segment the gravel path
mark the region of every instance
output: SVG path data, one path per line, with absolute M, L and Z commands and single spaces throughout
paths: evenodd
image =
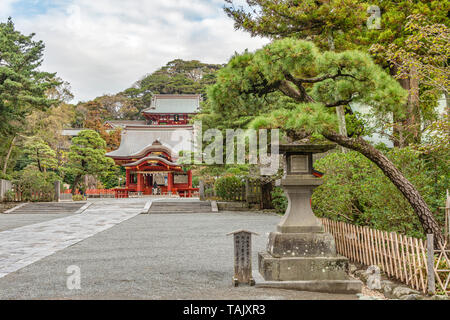
M 235 288 L 230 285 L 233 272 L 233 247 L 232 238 L 224 235 L 228 232 L 244 228 L 261 234 L 253 240 L 253 267 L 257 269 L 257 252 L 265 249 L 268 232 L 273 231 L 280 218 L 269 214 L 221 212 L 222 213 L 193 214 L 137 215 L 115 226 L 44 258 L 0 279 L 0 299 L 335 299 L 357 299 L 356 295 L 314 293 L 285 290 L 257 288 L 244 286 Z M 81 290 L 67 290 L 67 268 L 72 265 L 79 266 L 81 273 Z M 107 215 L 107 209 L 102 215 Z
M 145 201 L 130 203 L 116 201 L 109 204 L 103 203 L 97 203 L 89 207 L 84 213 L 72 215 L 64 218 L 54 219 L 38 223 L 26 225 L 18 228 L 0 232 L 0 278 L 42 259 L 58 251 L 66 248 L 72 245 L 133 217 L 141 212 L 145 204 Z

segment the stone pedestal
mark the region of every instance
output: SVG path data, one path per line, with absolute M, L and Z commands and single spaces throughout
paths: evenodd
M 267 251 L 259 253 L 258 260 L 259 272 L 263 279 L 257 280 L 257 286 L 337 293 L 357 293 L 361 291 L 362 283 L 358 280 L 350 280 L 348 274 L 348 259 L 337 254 L 333 236 L 325 232 L 321 222 L 312 211 L 310 201 L 313 190 L 318 186 L 322 184 L 322 180 L 312 174 L 312 156 L 305 155 L 304 164 L 297 164 L 292 160 L 287 159 L 287 173 L 279 185 L 283 188 L 288 199 L 288 205 L 285 215 L 277 227 L 277 232 L 270 233 L 267 245 Z M 295 174 L 294 170 L 303 171 L 299 174 Z

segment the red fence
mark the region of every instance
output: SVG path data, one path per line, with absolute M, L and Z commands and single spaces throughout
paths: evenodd
M 114 197 L 115 195 L 115 191 L 110 189 L 89 189 L 85 191 L 86 196 L 89 197 L 93 198 L 98 197 Z M 69 189 L 64 191 L 64 194 L 71 194 L 73 190 Z M 76 194 L 81 194 L 79 190 L 76 190 Z

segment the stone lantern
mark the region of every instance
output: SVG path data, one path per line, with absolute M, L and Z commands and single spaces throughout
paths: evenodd
M 319 174 L 314 174 L 313 165 L 313 155 L 333 149 L 334 145 L 295 144 L 297 145 L 279 145 L 280 153 L 284 154 L 284 176 L 279 182 L 288 199 L 288 205 L 285 215 L 277 226 L 277 231 L 270 233 L 267 246 L 267 252 L 259 252 L 259 271 L 263 279 L 257 280 L 257 286 L 264 287 L 272 287 L 310 291 L 356 293 L 361 291 L 362 282 L 348 279 L 348 259 L 337 254 L 333 236 L 325 232 L 322 223 L 312 212 L 310 200 L 313 190 L 323 182 Z

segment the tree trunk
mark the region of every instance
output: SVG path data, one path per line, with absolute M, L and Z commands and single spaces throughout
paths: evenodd
M 339 133 L 344 136 L 346 137 L 348 136 L 347 132 L 345 115 L 345 111 L 343 106 L 339 106 L 335 108 L 337 109 L 336 110 L 339 126 Z M 347 150 L 345 147 L 341 146 L 341 151 L 346 154 Z
M 337 106 L 336 108 L 336 112 L 338 121 L 339 131 L 340 134 L 346 137 L 348 136 L 347 132 L 345 114 L 345 110 L 344 106 Z M 332 30 L 328 35 L 328 39 L 329 51 L 335 51 L 335 44 L 333 35 Z M 341 145 L 341 150 L 343 153 L 347 152 L 346 148 L 342 146 Z
M 323 136 L 331 141 L 360 153 L 376 164 L 405 197 L 409 202 L 419 219 L 424 231 L 428 234 L 432 233 L 434 236 L 436 246 L 439 242 L 444 244 L 444 239 L 440 227 L 433 216 L 425 201 L 417 190 L 404 176 L 401 172 L 386 156 L 363 139 L 361 138 L 349 138 L 332 131 L 322 132 Z
M 393 131 L 394 140 L 393 141 L 394 146 L 402 148 L 414 143 L 420 143 L 421 139 L 421 117 L 420 112 L 419 89 L 419 83 L 416 75 L 417 71 L 413 66 L 410 71 L 410 76 L 407 78 L 403 78 L 397 80 L 404 90 L 408 91 L 408 99 L 405 106 L 404 115 L 401 116 L 394 114 L 393 121 L 394 122 Z M 398 72 L 398 66 L 393 66 L 390 71 L 391 76 L 396 76 Z
M 71 190 L 72 195 L 75 195 L 76 189 L 76 188 L 78 185 L 82 177 L 83 176 L 79 175 L 75 177 L 74 182 L 71 188 L 73 190 Z
M 3 171 L 2 171 L 5 176 L 7 170 L 9 159 L 11 155 L 14 144 L 17 137 L 18 136 L 14 136 L 12 140 L 11 141 L 7 154 L 4 161 Z
M 272 198 L 271 193 L 273 189 L 273 187 L 272 182 L 261 182 L 262 203 L 262 209 L 273 209 Z
M 43 171 L 40 160 L 39 153 L 38 149 L 36 150 L 37 162 L 38 168 L 40 172 L 44 172 Z
M 411 66 L 409 84 L 410 90 L 408 98 L 408 104 L 406 124 L 407 124 L 407 130 L 410 131 L 410 142 L 420 144 L 422 139 L 421 134 L 421 128 L 422 122 L 420 110 L 419 89 L 419 82 L 417 76 L 417 70 L 415 66 Z

